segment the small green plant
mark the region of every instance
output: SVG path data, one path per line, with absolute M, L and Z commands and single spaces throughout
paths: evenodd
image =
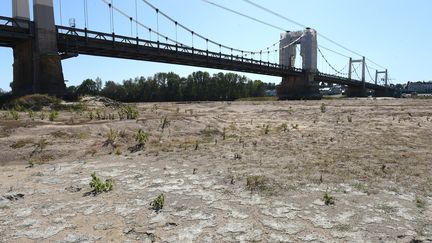
M 92 111 L 89 111 L 89 115 L 88 116 L 90 120 L 93 120 L 94 119 L 94 115 Z
M 198 150 L 199 146 L 199 142 L 197 140 L 195 143 L 194 149 L 195 151 Z
M 169 126 L 169 122 L 167 118 L 167 116 L 164 116 L 162 119 L 161 123 L 161 127 L 162 131 L 167 127 Z
M 222 135 L 222 139 L 225 140 L 226 138 L 226 127 L 224 127 L 223 130 Z
M 155 211 L 157 213 L 159 213 L 163 208 L 165 200 L 165 198 L 163 194 L 161 194 L 150 203 L 151 209 Z
M 107 138 L 105 142 L 105 145 L 111 145 L 113 146 L 118 136 L 118 131 L 114 129 L 110 128 L 109 132 L 106 134 L 106 138 Z
M 122 153 L 121 149 L 118 147 L 117 147 L 115 151 L 115 154 L 118 156 L 120 156 Z
M 332 196 L 327 192 L 326 192 L 323 197 L 322 200 L 324 201 L 325 205 L 334 205 L 335 203 L 335 198 Z
M 350 123 L 352 123 L 352 117 L 351 116 L 347 116 L 347 121 Z
M 95 172 L 94 171 L 91 175 L 91 181 L 89 184 L 92 189 L 93 189 L 91 193 L 94 195 L 97 195 L 103 192 L 107 192 L 112 190 L 113 188 L 113 179 L 111 178 L 105 180 L 105 182 L 101 182 L 103 181 L 98 177 L 97 177 Z
M 32 120 L 34 121 L 35 117 L 35 114 L 32 110 L 28 110 L 28 117 Z
M 44 111 L 41 111 L 41 112 L 39 116 L 40 119 L 43 120 L 46 118 L 46 115 Z
M 122 121 L 124 118 L 129 119 L 134 119 L 138 118 L 139 113 L 137 109 L 138 108 L 136 108 L 132 106 L 128 105 L 128 106 L 123 107 L 119 113 L 119 115 L 122 119 L 121 119 Z
M 270 132 L 270 128 L 268 124 L 267 124 L 264 129 L 264 134 L 266 135 Z
M 416 195 L 415 203 L 416 201 L 416 206 L 420 209 L 424 209 L 426 205 L 426 202 L 421 198 L 417 196 Z
M 51 121 L 55 121 L 57 118 L 58 120 L 59 114 L 57 111 L 51 111 L 49 116 L 49 120 Z
M 281 126 L 281 130 L 284 132 L 287 132 L 288 131 L 288 127 L 287 123 L 283 123 Z
M 149 138 L 148 134 L 141 129 L 140 128 L 134 136 L 135 140 L 135 141 L 139 144 L 137 145 L 144 146 L 147 141 L 148 141 L 148 136 Z
M 15 110 L 10 110 L 9 112 L 11 116 L 14 120 L 18 120 L 19 118 L 19 113 Z
M 326 106 L 323 102 L 320 107 L 321 112 L 324 113 L 326 112 Z
M 246 179 L 246 185 L 247 189 L 252 191 L 261 190 L 265 190 L 266 188 L 266 184 L 268 180 L 267 177 L 266 177 L 262 175 L 256 175 L 252 176 L 248 176 Z

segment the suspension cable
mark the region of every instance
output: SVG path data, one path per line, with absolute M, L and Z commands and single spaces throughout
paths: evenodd
M 135 19 L 133 19 L 134 22 L 140 26 L 148 30 L 149 31 L 150 39 L 151 41 L 151 33 L 153 33 L 157 35 L 159 38 L 159 36 L 173 43 L 179 44 L 179 45 L 188 47 L 190 46 L 185 45 L 174 40 L 154 30 L 140 22 Z M 115 11 L 114 10 L 125 17 L 130 18 L 130 16 L 120 9 L 110 3 L 109 0 L 100 0 L 105 3 L 109 6 L 111 11 Z
M 247 51 L 235 48 L 230 47 L 222 44 L 205 37 L 202 35 L 198 33 L 194 32 L 194 37 L 195 36 L 198 37 L 203 40 L 207 40 L 208 39 L 209 43 L 213 44 L 214 45 L 219 46 L 220 50 L 222 48 L 229 50 L 233 49 L 233 51 L 240 52 L 248 53 L 252 54 L 254 52 L 252 51 Z M 178 26 L 190 33 L 191 33 L 194 31 L 193 30 L 180 23 L 169 16 L 163 12 L 164 11 L 159 10 L 159 13 L 163 16 L 169 20 L 174 23 L 177 23 Z M 147 0 L 142 0 L 145 4 L 154 9 L 158 9 L 157 7 L 153 5 Z
M 324 55 L 320 49 L 319 47 L 318 50 L 320 54 L 325 61 L 330 67 L 334 71 L 338 74 L 345 75 L 347 75 L 347 73 L 342 73 L 342 72 L 345 68 L 347 66 L 344 67 L 340 70 L 338 70 L 332 65 L 330 63 Z
M 368 72 L 369 77 L 373 83 L 374 80 L 375 81 L 370 72 L 369 69 L 368 65 L 364 65 L 366 66 L 367 73 Z

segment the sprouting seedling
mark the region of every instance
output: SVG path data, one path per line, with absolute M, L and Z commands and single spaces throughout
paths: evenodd
M 160 194 L 158 197 L 153 200 L 150 204 L 151 208 L 157 213 L 159 213 L 163 208 L 165 200 L 165 198 L 163 194 Z
M 135 140 L 138 144 L 138 145 L 143 146 L 144 146 L 147 141 L 148 141 L 148 136 L 149 138 L 148 134 L 141 129 L 139 129 L 135 135 L 134 134 Z
M 167 118 L 167 116 L 164 116 L 162 119 L 161 123 L 161 127 L 162 131 L 167 127 L 169 126 L 169 122 Z

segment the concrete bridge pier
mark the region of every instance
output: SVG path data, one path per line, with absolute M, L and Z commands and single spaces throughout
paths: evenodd
M 57 44 L 57 34 L 54 19 L 53 0 L 33 0 L 34 26 L 29 26 L 29 28 L 34 28 L 34 38 L 18 44 L 13 48 L 14 56 L 13 72 L 14 76 L 12 86 L 12 93 L 18 96 L 33 93 L 41 93 L 60 96 L 64 94 L 66 88 L 63 75 L 61 63 L 61 59 L 58 53 Z M 29 0 L 12 0 L 13 14 L 14 18 L 29 20 Z
M 349 97 L 367 97 L 367 91 L 365 87 L 363 86 L 348 86 L 347 93 L 345 94 Z
M 322 96 L 319 91 L 319 83 L 314 81 L 315 74 L 307 73 L 303 76 L 293 76 L 283 77 L 281 83 L 277 89 L 277 95 L 280 100 L 318 100 L 322 98 Z

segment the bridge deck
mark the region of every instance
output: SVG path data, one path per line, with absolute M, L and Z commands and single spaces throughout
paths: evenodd
M 111 34 L 61 26 L 57 26 L 58 46 L 60 52 L 67 56 L 72 56 L 80 54 L 131 59 L 193 66 L 245 72 L 283 77 L 294 76 L 301 76 L 306 75 L 306 71 L 301 69 L 287 67 L 277 64 L 240 56 L 202 50 L 182 45 L 176 45 Z M 12 47 L 17 43 L 25 39 L 33 38 L 33 23 L 29 21 L 18 20 L 11 18 L 0 16 L 0 46 Z M 364 85 L 366 89 L 381 90 L 391 89 L 390 87 L 386 87 L 368 82 L 364 83 L 358 80 L 354 80 L 338 76 L 331 75 L 319 72 L 315 77 L 315 81 L 320 82 L 325 82 L 359 87 Z

